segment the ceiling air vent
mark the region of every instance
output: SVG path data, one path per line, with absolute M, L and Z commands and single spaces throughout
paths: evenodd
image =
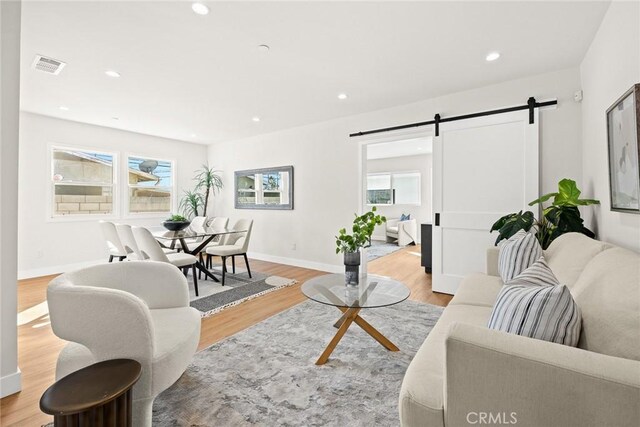
M 58 75 L 67 63 L 55 59 L 46 57 L 41 55 L 36 55 L 36 56 L 32 65 L 33 69 L 44 72 L 49 74 Z

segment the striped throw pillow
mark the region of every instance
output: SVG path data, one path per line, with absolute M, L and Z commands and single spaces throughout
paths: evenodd
M 543 257 L 502 287 L 492 311 L 488 326 L 489 328 L 528 337 L 571 346 L 576 346 L 579 340 L 581 325 L 581 314 L 567 287 L 559 284 Z
M 503 282 L 507 282 L 522 272 L 542 256 L 542 249 L 535 235 L 524 231 L 520 230 L 510 238 L 500 243 L 499 250 L 498 270 Z

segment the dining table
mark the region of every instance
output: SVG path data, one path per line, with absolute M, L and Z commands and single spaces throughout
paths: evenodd
M 196 256 L 196 268 L 206 276 L 219 283 L 220 280 L 206 267 L 198 256 L 215 238 L 238 233 L 243 233 L 247 231 L 243 229 L 227 228 L 215 228 L 207 226 L 199 227 L 190 226 L 180 231 L 172 231 L 162 227 L 153 227 L 149 228 L 152 234 L 161 246 L 175 250 L 178 242 L 182 250 L 186 253 Z

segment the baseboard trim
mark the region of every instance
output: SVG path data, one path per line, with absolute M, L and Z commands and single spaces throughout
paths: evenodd
M 11 374 L 1 377 L 0 378 L 0 398 L 3 398 L 21 391 L 21 372 L 19 368 L 17 371 Z
M 277 263 L 327 272 L 334 273 L 338 273 L 343 272 L 343 266 L 315 262 L 301 259 L 277 256 L 266 254 L 253 252 L 249 252 L 248 256 L 253 259 Z M 62 265 L 58 265 L 18 271 L 18 279 L 20 280 L 63 273 L 96 265 L 105 263 L 107 260 L 94 260 L 85 262 Z
M 300 259 L 263 254 L 261 253 L 249 252 L 248 257 L 258 260 L 277 263 L 287 265 L 333 273 L 343 273 L 344 267 L 340 265 L 336 265 L 321 263 Z
M 104 263 L 107 261 L 105 260 L 94 260 L 92 261 L 88 261 L 77 263 L 51 266 L 39 268 L 23 270 L 18 270 L 18 280 L 20 280 L 63 273 Z

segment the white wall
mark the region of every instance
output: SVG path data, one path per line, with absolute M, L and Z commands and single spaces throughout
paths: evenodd
M 17 184 L 18 178 L 19 106 L 20 68 L 20 36 L 21 2 L 0 2 L 0 183 L 0 317 L 1 321 L 0 338 L 0 398 L 21 390 L 21 375 L 18 367 L 17 350 L 17 282 L 16 278 L 17 262 L 16 246 L 18 238 L 15 226 L 18 218 L 17 204 L 18 194 Z
M 421 202 L 420 206 L 412 205 L 393 205 L 387 206 L 381 205 L 377 206 L 378 213 L 389 218 L 399 218 L 401 214 L 411 214 L 412 218 L 416 219 L 418 224 L 431 222 L 431 210 L 432 206 L 431 193 L 431 178 L 432 156 L 426 154 L 420 155 L 367 160 L 367 173 L 392 172 L 412 172 L 419 171 L 421 174 L 420 190 L 421 194 Z M 375 227 L 373 238 L 385 240 L 385 225 Z M 418 233 L 418 243 L 420 240 L 420 233 Z M 365 206 L 365 210 L 370 208 Z
M 18 270 L 20 278 L 38 276 L 66 271 L 99 261 L 106 261 L 108 257 L 100 232 L 97 220 L 48 221 L 46 210 L 49 200 L 48 147 L 50 143 L 99 149 L 118 152 L 121 164 L 127 153 L 173 160 L 176 164 L 178 201 L 183 190 L 192 188 L 194 171 L 207 161 L 207 146 L 155 137 L 58 119 L 22 112 L 20 127 L 20 158 Z M 133 225 L 156 226 L 160 225 L 165 216 L 142 218 L 115 218 L 117 222 L 129 223 Z M 122 191 L 122 186 L 117 188 Z
M 612 2 L 604 19 L 580 67 L 584 97 L 582 107 L 584 144 L 583 153 L 583 189 L 585 196 L 593 197 L 601 200 L 601 206 L 583 210 L 588 226 L 596 231 L 599 238 L 640 252 L 640 215 L 635 214 L 614 212 L 610 211 L 609 174 L 607 145 L 606 110 L 627 90 L 640 81 L 640 2 Z
M 431 119 L 437 113 L 448 116 L 525 103 L 529 95 L 541 100 L 558 97 L 559 104 L 557 109 L 541 111 L 541 191 L 546 192 L 556 190 L 559 179 L 566 177 L 578 179 L 582 176 L 580 106 L 573 101 L 573 94 L 580 88 L 579 69 L 573 68 L 440 97 L 416 103 L 244 139 L 210 145 L 209 163 L 222 170 L 227 186 L 215 202 L 214 214 L 233 218 L 248 217 L 256 220 L 251 245 L 253 255 L 262 254 L 264 258 L 301 265 L 311 265 L 336 270 L 341 259 L 335 254 L 334 237 L 338 229 L 349 224 L 361 205 L 360 177 L 362 173 L 361 148 L 357 139 L 347 137 L 349 133 L 376 128 Z M 286 165 L 295 166 L 295 210 L 288 211 L 235 210 L 233 206 L 233 172 L 237 170 Z

